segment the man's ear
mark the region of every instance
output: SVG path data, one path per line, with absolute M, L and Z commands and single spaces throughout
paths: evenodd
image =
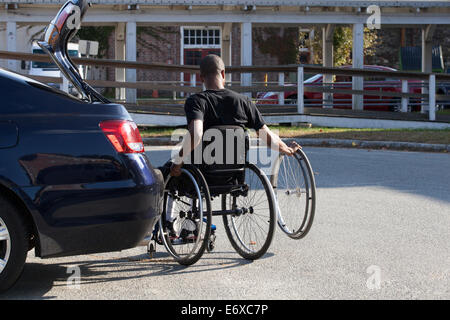
M 222 78 L 225 79 L 225 70 L 222 70 L 221 73 Z
M 205 82 L 205 81 L 204 77 L 200 74 L 200 78 L 201 82 Z

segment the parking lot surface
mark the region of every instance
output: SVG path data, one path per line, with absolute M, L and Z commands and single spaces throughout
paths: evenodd
M 153 259 L 148 258 L 145 246 L 119 252 L 41 260 L 30 251 L 24 272 L 17 285 L 0 298 L 5 299 L 403 299 L 450 299 L 450 158 L 448 154 L 324 148 L 305 148 L 316 174 L 317 192 L 316 217 L 310 234 L 304 239 L 297 241 L 288 238 L 278 230 L 272 245 L 265 257 L 252 263 L 243 259 L 230 246 L 219 217 L 212 222 L 218 225 L 216 250 L 212 253 L 206 253 L 198 263 L 189 267 L 183 267 L 174 262 L 160 245 Z M 169 157 L 170 150 L 164 147 L 149 147 L 147 153 L 154 166 L 162 165 Z

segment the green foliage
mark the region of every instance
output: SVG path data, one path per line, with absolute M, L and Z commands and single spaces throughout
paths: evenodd
M 337 26 L 334 31 L 333 43 L 334 49 L 334 66 L 350 65 L 352 62 L 352 56 L 353 36 L 351 27 L 347 27 Z M 374 56 L 376 48 L 379 43 L 376 31 L 365 28 L 364 31 L 364 53 L 365 57 Z M 314 64 L 322 64 L 322 37 L 319 36 L 315 38 L 312 44 L 315 53 L 314 60 Z M 316 29 L 316 34 L 321 35 L 322 31 L 321 29 Z

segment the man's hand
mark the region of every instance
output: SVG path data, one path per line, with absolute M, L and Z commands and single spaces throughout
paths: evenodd
M 183 163 L 176 165 L 178 164 L 173 163 L 171 166 L 170 171 L 170 175 L 176 177 L 180 176 L 182 172 L 181 169 L 183 165 Z
M 280 145 L 280 153 L 281 153 L 288 156 L 292 156 L 299 150 L 303 148 L 297 143 L 298 142 L 292 141 L 289 145 L 289 146 L 285 144 L 284 143 Z

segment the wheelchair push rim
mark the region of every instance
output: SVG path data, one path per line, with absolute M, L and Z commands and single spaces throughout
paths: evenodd
M 275 164 L 272 173 L 271 181 L 276 197 L 277 215 L 279 228 L 292 239 L 300 239 L 306 236 L 310 230 L 314 219 L 316 200 L 316 188 L 314 174 L 309 160 L 303 150 L 298 150 L 296 154 L 292 157 L 280 155 Z

